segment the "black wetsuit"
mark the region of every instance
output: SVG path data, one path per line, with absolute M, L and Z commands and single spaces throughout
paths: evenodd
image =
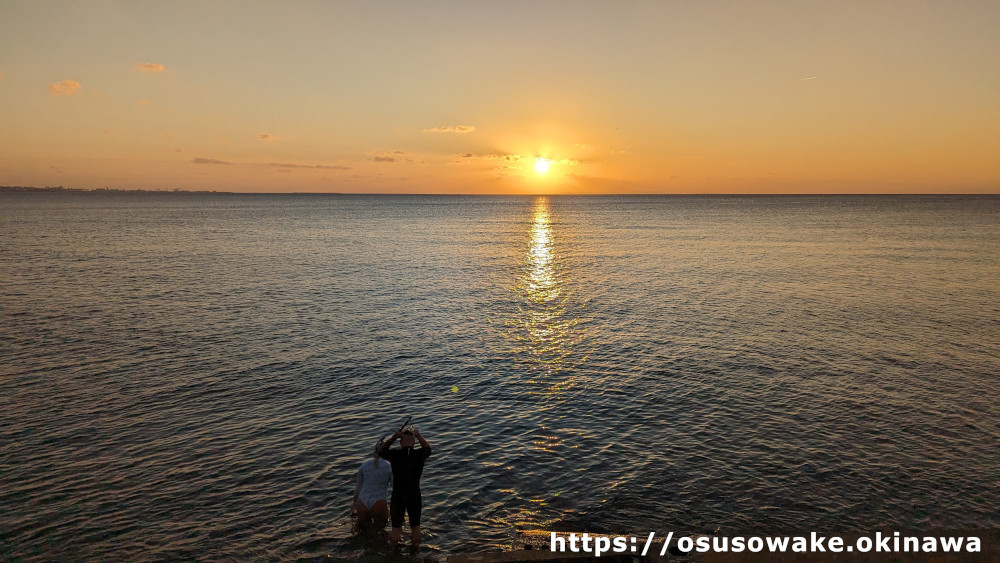
M 390 506 L 390 515 L 393 529 L 402 527 L 405 512 L 408 516 L 411 527 L 420 526 L 421 496 L 419 483 L 425 460 L 431 455 L 431 450 L 428 446 L 417 449 L 412 448 L 390 449 L 386 446 L 379 452 L 379 456 L 386 460 L 391 464 L 393 476 L 393 487 Z

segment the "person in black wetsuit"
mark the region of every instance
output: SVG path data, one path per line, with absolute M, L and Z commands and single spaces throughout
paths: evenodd
M 404 513 L 408 515 L 411 531 L 412 546 L 417 547 L 420 543 L 420 516 L 422 503 L 419 482 L 425 461 L 431 454 L 431 446 L 415 427 L 411 426 L 396 432 L 380 451 L 379 456 L 391 464 L 393 476 L 393 486 L 390 505 L 391 530 L 390 541 L 393 545 L 397 545 L 401 536 Z M 401 449 L 389 449 L 396 439 L 400 440 Z M 421 444 L 419 449 L 414 448 L 415 439 Z

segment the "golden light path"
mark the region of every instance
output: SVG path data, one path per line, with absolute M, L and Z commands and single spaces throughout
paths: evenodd
M 531 232 L 531 240 L 528 252 L 528 275 L 526 281 L 526 292 L 529 299 L 534 302 L 540 304 L 550 302 L 558 298 L 560 294 L 553 265 L 553 251 L 550 221 L 548 207 L 548 198 L 541 197 L 536 200 L 536 204 Z
M 585 313 L 586 299 L 579 296 L 568 254 L 560 240 L 572 240 L 573 233 L 570 226 L 555 219 L 549 196 L 538 196 L 533 200 L 530 215 L 523 232 L 527 243 L 513 289 L 517 311 L 504 320 L 503 336 L 508 345 L 504 351 L 513 361 L 519 392 L 533 397 L 535 405 L 529 413 L 538 420 L 538 425 L 530 435 L 530 450 L 542 454 L 564 451 L 564 441 L 575 435 L 582 436 L 579 429 L 560 421 L 566 402 L 583 400 L 595 380 L 592 373 L 576 370 L 588 360 L 594 334 Z M 519 537 L 541 534 L 548 538 L 548 532 L 562 513 L 547 506 L 551 500 L 569 489 L 560 487 L 554 493 L 539 491 L 526 482 L 498 490 L 509 497 L 509 507 L 496 516 L 493 525 L 511 527 Z M 497 547 L 510 548 L 505 544 Z
M 559 372 L 568 366 L 574 347 L 584 335 L 577 327 L 581 320 L 567 313 L 567 306 L 571 305 L 570 294 L 561 273 L 561 265 L 556 248 L 550 212 L 550 203 L 548 197 L 538 197 L 534 203 L 533 217 L 529 233 L 529 243 L 522 269 L 514 289 L 519 299 L 517 318 L 506 320 L 504 336 L 514 345 L 512 351 L 517 361 L 530 365 L 531 375 L 528 381 L 534 388 L 530 393 L 551 396 L 559 394 L 572 384 L 572 377 L 563 377 Z

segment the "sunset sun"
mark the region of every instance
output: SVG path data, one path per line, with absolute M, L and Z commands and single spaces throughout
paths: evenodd
M 550 169 L 552 162 L 544 157 L 539 157 L 535 158 L 534 169 L 537 175 L 546 175 Z

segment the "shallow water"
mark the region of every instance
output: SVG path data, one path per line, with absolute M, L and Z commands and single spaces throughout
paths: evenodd
M 1000 198 L 988 196 L 638 197 L 501 197 L 0 194 L 0 351 L 0 556 L 142 558 L 283 558 L 328 553 L 351 558 L 379 552 L 351 534 L 347 513 L 355 472 L 376 439 L 410 414 L 435 448 L 423 476 L 425 551 L 449 553 L 513 547 L 524 530 L 550 529 L 618 533 L 661 531 L 781 532 L 994 527 L 1000 525 Z

